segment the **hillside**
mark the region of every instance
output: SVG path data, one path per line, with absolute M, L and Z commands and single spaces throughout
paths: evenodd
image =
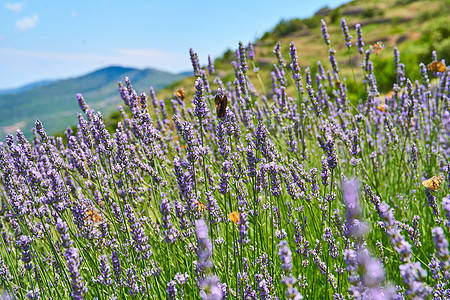
M 48 134 L 54 134 L 62 131 L 69 125 L 74 126 L 77 122 L 77 112 L 80 112 L 76 97 L 76 93 L 82 93 L 90 106 L 96 110 L 101 110 L 103 114 L 107 116 L 113 112 L 121 101 L 118 91 L 117 82 L 124 80 L 125 75 L 133 79 L 133 84 L 137 91 L 147 91 L 151 84 L 157 90 L 176 80 L 183 78 L 187 74 L 173 74 L 152 69 L 145 69 L 141 70 L 114 66 L 98 70 L 80 77 L 40 84 L 30 89 L 28 85 L 14 93 L 0 95 L 0 135 L 11 134 L 19 127 L 29 138 L 36 119 L 42 120 Z
M 427 0 L 423 1 L 401 0 L 394 1 L 384 0 L 374 0 L 370 1 L 354 0 L 335 9 L 323 8 L 310 18 L 302 19 L 283 20 L 254 43 L 256 52 L 255 62 L 265 86 L 270 85 L 270 74 L 277 59 L 273 53 L 273 49 L 278 40 L 281 44 L 282 54 L 286 62 L 290 63 L 289 46 L 291 41 L 295 43 L 304 80 L 304 71 L 306 67 L 310 68 L 313 77 L 317 71 L 318 67 L 317 63 L 319 57 L 326 71 L 331 69 L 328 56 L 328 48 L 324 42 L 321 31 L 321 18 L 326 21 L 331 39 L 331 47 L 337 50 L 336 56 L 342 74 L 346 79 L 347 88 L 353 98 L 357 98 L 357 91 L 352 71 L 352 65 L 357 83 L 361 81 L 362 72 L 360 66 L 364 58 L 358 51 L 356 46 L 357 36 L 355 28 L 356 23 L 361 24 L 363 39 L 365 43 L 364 51 L 368 50 L 371 44 L 382 42 L 385 47 L 378 56 L 372 55 L 378 86 L 382 92 L 388 92 L 396 78 L 393 60 L 393 50 L 396 45 L 400 51 L 400 61 L 406 65 L 405 74 L 412 79 L 420 79 L 419 62 L 431 63 L 431 51 L 436 49 L 438 58 L 449 60 L 450 54 L 450 20 L 448 16 L 450 12 L 450 0 Z M 223 56 L 215 60 L 214 64 L 221 80 L 225 83 L 234 81 L 234 71 L 231 65 L 231 61 L 235 60 L 234 51 L 228 50 Z M 160 98 L 170 99 L 177 88 L 184 87 L 188 93 L 186 99 L 191 100 L 194 91 L 192 86 L 196 78 L 188 77 L 167 87 L 158 94 Z M 347 52 L 343 33 L 340 24 L 342 17 L 346 19 L 352 38 L 353 46 Z M 248 75 L 258 92 L 262 92 L 257 78 L 250 65 Z M 213 90 L 217 87 L 212 83 L 217 74 L 209 77 Z M 207 58 L 200 57 L 200 61 L 205 67 Z M 364 96 L 364 91 L 360 91 L 360 97 Z M 245 46 L 249 41 L 243 41 Z

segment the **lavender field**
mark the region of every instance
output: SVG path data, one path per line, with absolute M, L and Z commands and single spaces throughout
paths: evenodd
M 265 86 L 258 74 L 254 45 L 239 44 L 233 64 L 235 78 L 233 82 L 222 82 L 211 61 L 203 69 L 194 50 L 190 54 L 195 76 L 195 95 L 178 90 L 169 102 L 157 98 L 151 87 L 148 95 L 134 91 L 131 77 L 118 85 L 125 106 L 119 108 L 122 118 L 113 134 L 107 131 L 102 114 L 89 108 L 89 100 L 77 95 L 81 111 L 77 131 L 65 130 L 66 138 L 47 136 L 43 124 L 37 120 L 33 140 L 29 143 L 20 130 L 0 145 L 0 242 L 1 299 L 450 299 L 450 257 L 448 239 L 450 235 L 450 73 L 436 51 L 430 54 L 430 60 L 414 67 L 421 71 L 422 80 L 413 82 L 406 76 L 399 51 L 394 49 L 397 78 L 388 94 L 379 91 L 372 63 L 383 44 L 364 45 L 361 25 L 349 29 L 342 18 L 342 39 L 351 61 L 356 57 L 360 63 L 352 67 L 363 71 L 363 76 L 342 77 L 325 23 L 322 19 L 323 47 L 329 47 L 329 62 L 320 62 L 314 75 L 309 68 L 301 68 L 301 54 L 293 43 L 289 45 L 275 44 L 273 52 L 277 59 L 272 72 L 272 86 Z M 347 94 L 346 84 L 352 82 L 364 97 Z M 281 57 L 281 47 L 290 47 L 290 57 Z

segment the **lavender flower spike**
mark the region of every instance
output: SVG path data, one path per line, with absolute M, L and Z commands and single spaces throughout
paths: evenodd
M 331 44 L 330 38 L 328 33 L 327 26 L 324 20 L 322 18 L 321 20 L 322 28 L 321 28 L 324 40 L 327 45 L 330 46 Z
M 364 44 L 363 40 L 362 35 L 361 25 L 360 24 L 356 24 L 355 26 L 357 33 L 358 40 L 357 41 L 358 52 L 362 55 L 364 52 L 364 48 L 363 48 L 365 44 Z
M 342 18 L 341 21 L 341 26 L 344 33 L 347 48 L 350 48 L 352 45 L 351 40 L 352 36 L 349 32 L 349 31 L 345 18 Z
M 360 207 L 358 195 L 358 191 L 359 189 L 357 179 L 353 179 L 348 181 L 344 181 L 342 185 L 343 195 L 343 199 L 345 203 L 347 209 L 345 225 L 346 229 L 345 234 L 348 236 L 352 236 L 356 238 L 361 238 L 367 233 L 368 229 L 367 225 L 361 221 L 362 216 L 361 215 L 362 212 Z
M 199 118 L 205 118 L 207 114 L 209 111 L 205 101 L 205 98 L 203 94 L 203 86 L 202 79 L 198 78 L 195 84 L 196 91 L 194 96 L 193 103 L 195 105 L 194 112 L 195 116 Z
M 208 236 L 208 229 L 205 220 L 197 220 L 195 223 L 196 228 L 197 244 L 198 248 L 197 249 L 197 255 L 199 259 L 199 266 L 202 270 L 206 271 L 210 270 L 213 266 L 213 262 L 211 258 L 212 250 L 212 244 Z
M 212 251 L 212 244 L 208 236 L 208 229 L 205 220 L 197 220 L 195 223 L 196 227 L 197 245 L 197 254 L 199 261 L 198 266 L 203 274 L 209 273 L 213 266 L 213 262 L 211 257 Z M 203 277 L 200 281 L 200 297 L 204 300 L 222 299 L 223 293 L 220 282 L 217 276 L 213 275 L 209 275 L 211 276 Z

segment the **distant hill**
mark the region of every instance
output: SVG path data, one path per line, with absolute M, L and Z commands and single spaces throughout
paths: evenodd
M 0 95 L 8 94 L 12 94 L 25 92 L 39 87 L 42 86 L 50 84 L 55 82 L 59 80 L 41 80 L 43 81 L 33 82 L 34 83 L 24 85 L 17 88 L 7 89 L 1 89 L 0 91 Z
M 77 113 L 81 111 L 78 106 L 76 94 L 81 92 L 91 108 L 99 110 L 106 116 L 112 113 L 122 101 L 119 95 L 117 81 L 124 81 L 125 76 L 131 77 L 133 86 L 137 92 L 148 92 L 150 86 L 157 90 L 190 74 L 189 72 L 176 74 L 150 69 L 137 69 L 112 66 L 88 74 L 80 77 L 50 82 L 40 82 L 22 87 L 5 94 L 0 94 L 0 132 L 1 140 L 7 134 L 14 133 L 17 128 L 21 129 L 27 137 L 31 137 L 31 130 L 34 126 L 36 118 L 42 121 L 47 132 L 50 135 L 63 131 L 68 126 L 77 124 Z

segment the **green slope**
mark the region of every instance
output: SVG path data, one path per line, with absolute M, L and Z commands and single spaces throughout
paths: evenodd
M 0 95 L 0 136 L 12 133 L 19 127 L 29 138 L 36 119 L 41 120 L 48 134 L 52 134 L 63 131 L 68 126 L 77 124 L 77 115 L 80 111 L 76 97 L 76 93 L 82 93 L 89 106 L 96 110 L 100 110 L 106 116 L 112 113 L 122 101 L 118 92 L 117 81 L 124 81 L 125 75 L 133 79 L 133 85 L 138 92 L 147 91 L 151 85 L 157 90 L 176 80 L 183 78 L 185 74 L 173 74 L 151 69 L 140 70 L 131 68 L 115 67 L 108 67 L 83 76 L 55 82 L 40 86 L 36 88 L 19 93 Z
M 265 86 L 270 86 L 270 73 L 276 60 L 273 49 L 277 41 L 281 42 L 282 54 L 286 62 L 290 64 L 289 47 L 290 41 L 294 42 L 298 51 L 299 62 L 303 72 L 306 67 L 310 68 L 313 77 L 317 71 L 317 61 L 321 61 L 326 70 L 330 69 L 328 49 L 324 42 L 321 31 L 321 18 L 326 21 L 333 48 L 337 50 L 337 58 L 342 75 L 347 78 L 347 88 L 353 98 L 357 97 L 353 79 L 352 66 L 357 81 L 361 80 L 361 72 L 360 65 L 364 58 L 358 51 L 356 46 L 357 36 L 354 24 L 360 23 L 362 27 L 363 37 L 365 44 L 364 50 L 368 50 L 370 45 L 379 41 L 383 43 L 385 47 L 379 56 L 371 56 L 377 76 L 378 87 L 383 92 L 388 92 L 396 78 L 393 60 L 393 50 L 396 45 L 400 51 L 400 61 L 406 65 L 405 73 L 408 77 L 414 79 L 420 79 L 419 62 L 427 64 L 431 62 L 431 51 L 436 49 L 438 59 L 446 59 L 447 65 L 450 60 L 450 0 L 354 0 L 335 9 L 323 8 L 314 15 L 306 19 L 281 20 L 273 29 L 268 31 L 259 39 L 254 41 L 256 52 L 256 63 Z M 234 50 L 227 50 L 223 56 L 215 60 L 215 66 L 221 80 L 225 83 L 234 80 L 234 71 L 231 65 L 231 61 L 235 60 Z M 196 78 L 188 77 L 165 88 L 158 93 L 159 98 L 170 99 L 177 88 L 184 87 L 187 92 L 186 99 L 191 99 L 194 91 L 193 86 Z M 340 21 L 344 16 L 351 32 L 353 45 L 349 53 L 346 48 Z M 263 92 L 251 66 L 248 75 L 258 92 Z M 200 57 L 200 63 L 206 63 L 207 57 Z M 211 84 L 216 75 L 208 77 Z M 216 85 L 210 84 L 214 91 Z M 236 40 L 236 50 L 238 46 L 238 40 Z

